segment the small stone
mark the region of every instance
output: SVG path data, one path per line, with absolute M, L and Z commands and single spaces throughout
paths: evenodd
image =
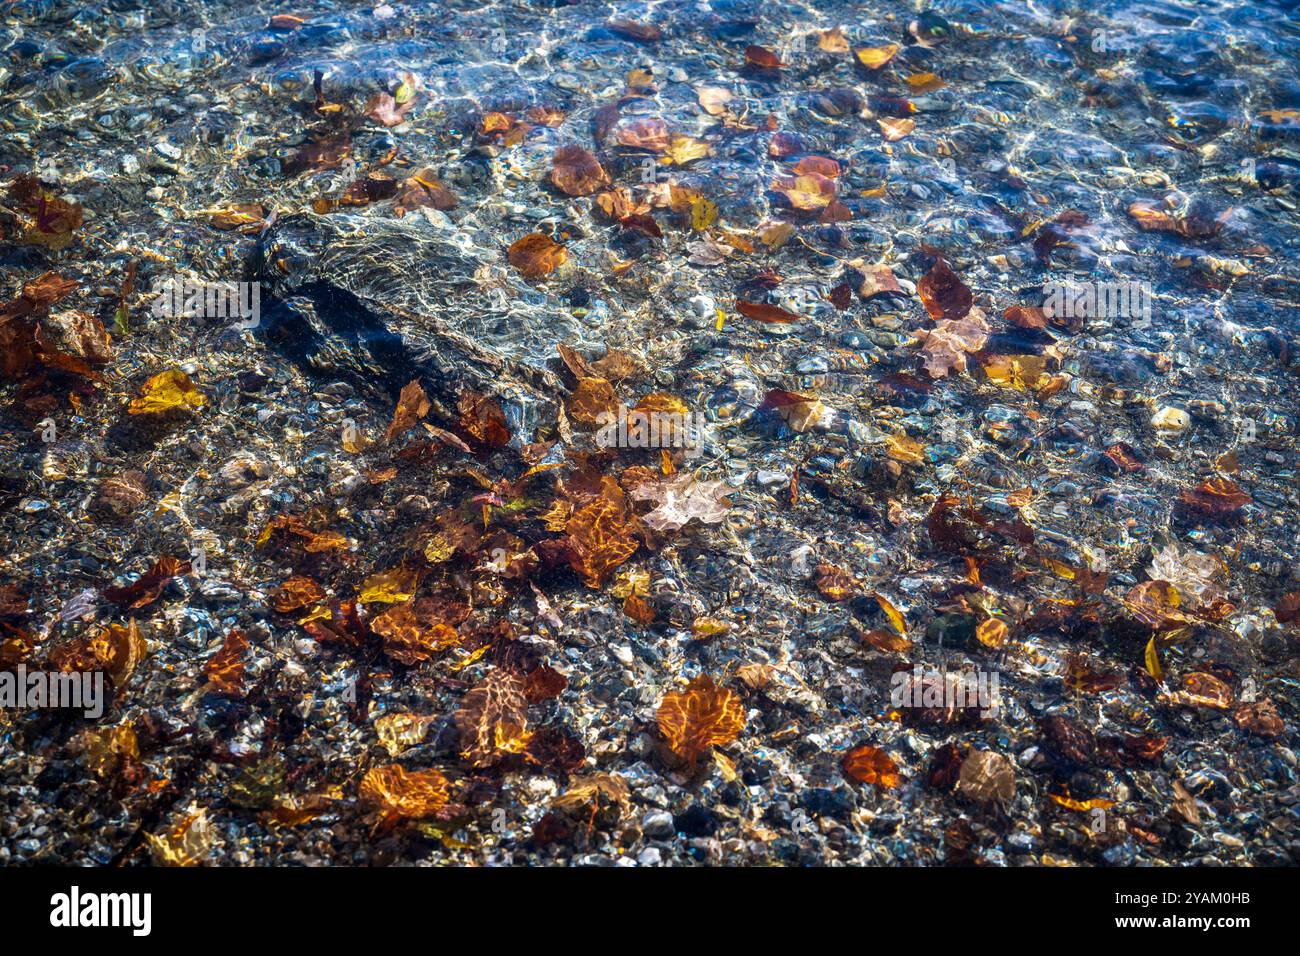
M 652 839 L 670 839 L 676 834 L 676 829 L 672 815 L 664 811 L 655 810 L 647 813 L 642 820 L 642 830 L 646 836 Z

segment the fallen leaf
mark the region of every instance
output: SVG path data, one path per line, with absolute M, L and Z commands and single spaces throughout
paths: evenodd
M 155 865 L 162 866 L 189 867 L 202 863 L 214 847 L 216 835 L 210 820 L 206 817 L 206 810 L 200 810 L 184 818 L 175 825 L 159 834 L 145 833 L 145 838 L 148 843 Z
M 236 698 L 243 696 L 243 683 L 246 666 L 243 657 L 249 646 L 249 642 L 240 631 L 233 629 L 228 632 L 221 648 L 204 664 L 204 671 L 210 685 L 215 691 Z
M 367 771 L 358 788 L 358 796 L 362 802 L 376 806 L 381 811 L 381 826 L 390 826 L 398 821 L 423 819 L 435 814 L 447 805 L 449 798 L 449 785 L 447 779 L 436 770 L 407 771 L 400 765 L 395 764 L 382 767 L 373 767 Z
M 881 749 L 868 744 L 861 744 L 846 752 L 841 765 L 845 775 L 856 782 L 870 784 L 880 789 L 892 789 L 898 787 L 903 780 L 895 762 Z
M 392 420 L 385 433 L 385 441 L 389 443 L 406 432 L 429 413 L 431 404 L 418 379 L 414 379 L 401 389 Z
M 510 264 L 526 279 L 536 279 L 545 277 L 567 261 L 568 255 L 566 248 L 543 233 L 530 233 L 513 242 L 507 251 Z
M 876 70 L 881 68 L 891 61 L 901 48 L 899 44 L 893 43 L 878 47 L 859 48 L 855 53 L 858 62 L 870 70 Z
M 202 407 L 205 403 L 205 397 L 199 392 L 185 372 L 178 370 L 168 370 L 150 377 L 143 385 L 140 395 L 128 404 L 128 414 L 157 414 L 181 407 Z
M 550 181 L 562 192 L 571 196 L 587 196 L 611 185 L 610 177 L 592 152 L 576 145 L 571 145 L 559 148 L 554 155 Z
M 673 753 L 687 762 L 693 770 L 699 757 L 712 747 L 727 745 L 739 735 L 745 724 L 745 710 L 738 697 L 729 690 L 718 687 L 709 675 L 699 675 L 684 690 L 666 694 L 658 709 L 657 724 Z

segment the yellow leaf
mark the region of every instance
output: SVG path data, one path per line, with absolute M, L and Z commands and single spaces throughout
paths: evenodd
M 151 377 L 144 384 L 140 396 L 130 402 L 127 410 L 131 414 L 161 413 L 180 406 L 201 407 L 205 402 L 205 398 L 195 387 L 187 375 L 181 370 L 169 370 Z
M 991 617 L 979 623 L 976 633 L 977 639 L 984 645 L 991 648 L 1000 648 L 1005 641 L 1008 633 L 1008 626 L 1000 619 Z
M 1095 809 L 1108 809 L 1116 805 L 1116 801 L 1098 798 L 1081 801 L 1062 795 L 1049 793 L 1048 796 L 1056 803 L 1068 809 L 1076 811 L 1089 811 Z
M 711 154 L 711 147 L 705 142 L 680 134 L 674 134 L 663 154 L 665 161 L 671 164 L 685 165 Z
M 375 722 L 375 729 L 378 737 L 391 756 L 395 757 L 404 750 L 421 742 L 425 737 L 430 726 L 437 722 L 438 717 L 408 713 L 394 713 L 378 718 Z
M 449 670 L 456 671 L 464 669 L 472 665 L 482 657 L 492 645 L 488 644 L 481 647 L 458 662 L 449 666 Z
M 905 620 L 901 613 L 895 606 L 879 593 L 874 595 L 877 602 L 886 615 L 892 627 L 896 630 L 899 635 L 906 635 L 907 628 Z
M 416 575 L 414 571 L 399 568 L 388 571 L 372 574 L 365 581 L 358 597 L 361 603 L 402 603 L 410 600 L 413 596 L 416 585 Z
M 863 48 L 856 51 L 857 58 L 862 65 L 869 69 L 876 70 L 887 64 L 901 49 L 900 45 L 891 43 L 881 47 Z
M 1153 635 L 1149 641 L 1145 651 L 1145 664 L 1147 669 L 1150 674 L 1158 683 L 1163 684 L 1164 681 L 1163 672 L 1159 659 L 1155 636 Z
M 734 761 L 725 755 L 716 750 L 712 753 L 714 762 L 725 781 L 729 783 L 735 781 L 738 777 Z
M 906 78 L 907 84 L 912 92 L 929 92 L 943 88 L 947 83 L 934 73 L 924 72 L 910 75 Z
M 145 833 L 155 864 L 163 866 L 178 866 L 185 867 L 197 865 L 207 856 L 214 842 L 214 832 L 204 809 L 181 820 L 178 824 L 159 835 Z
M 716 224 L 719 217 L 719 212 L 717 204 L 701 196 L 693 200 L 690 207 L 691 227 L 694 231 L 702 232 Z
M 885 442 L 887 453 L 893 459 L 903 464 L 916 464 L 922 461 L 925 448 L 923 444 L 910 438 L 901 432 L 887 437 Z
M 719 635 L 724 634 L 730 629 L 726 622 L 710 617 L 701 616 L 694 619 L 692 626 L 692 636 L 698 640 L 707 640 Z
M 997 384 L 1023 390 L 1036 387 L 1045 374 L 1046 368 L 1046 360 L 1044 356 L 1030 355 L 993 355 L 988 358 L 982 367 L 989 379 Z

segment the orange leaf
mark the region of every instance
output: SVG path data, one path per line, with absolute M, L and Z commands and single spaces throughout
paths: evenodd
M 513 242 L 508 250 L 508 259 L 512 266 L 525 278 L 531 279 L 544 278 L 568 260 L 567 249 L 543 233 L 530 233 Z
M 673 753 L 685 760 L 693 769 L 699 757 L 712 747 L 731 743 L 746 725 L 744 708 L 738 697 L 729 690 L 718 687 L 709 675 L 700 675 L 693 680 L 684 691 L 667 693 L 662 701 L 657 714 L 658 726 Z
M 902 779 L 896 764 L 882 749 L 866 744 L 862 744 L 845 753 L 841 766 L 849 778 L 860 783 L 867 783 L 882 789 L 890 789 L 898 787 Z

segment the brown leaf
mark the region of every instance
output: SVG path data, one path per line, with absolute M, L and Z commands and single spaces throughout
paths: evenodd
M 244 655 L 249 646 L 249 642 L 240 631 L 232 629 L 227 635 L 220 650 L 207 661 L 204 667 L 205 674 L 214 691 L 233 697 L 242 697 L 244 692 L 243 683 L 245 672 Z
M 1245 704 L 1238 708 L 1234 715 L 1234 720 L 1241 729 L 1261 737 L 1276 738 L 1285 732 L 1285 725 L 1271 698 L 1264 698 L 1256 702 Z
M 78 638 L 50 650 L 47 663 L 51 669 L 63 672 L 82 672 L 105 671 L 111 676 L 116 687 L 123 688 L 147 652 L 147 645 L 140 633 L 135 620 L 131 619 L 127 625 L 112 624 L 94 634 Z
M 763 303 L 751 302 L 737 299 L 736 304 L 737 311 L 749 318 L 766 323 L 790 323 L 804 320 L 802 316 L 779 307 Z
M 489 449 L 505 447 L 511 439 L 511 433 L 503 411 L 498 403 L 489 396 L 476 393 L 467 392 L 462 394 L 458 400 L 459 423 L 462 430 L 474 440 Z
M 442 211 L 447 211 L 454 208 L 459 204 L 454 194 L 439 180 L 431 168 L 424 168 L 402 182 L 395 197 L 394 210 L 399 217 L 414 209 L 426 206 Z
M 829 30 L 823 31 L 819 35 L 818 45 L 821 50 L 833 53 L 844 53 L 849 51 L 850 47 L 848 42 L 844 35 L 841 27 L 837 26 Z
M 657 118 L 642 118 L 632 121 L 619 128 L 615 136 L 616 142 L 622 146 L 654 152 L 663 152 L 669 147 L 671 140 L 670 130 L 664 120 Z
M 970 289 L 961 281 L 942 258 L 936 258 L 932 268 L 917 282 L 917 290 L 922 302 L 934 320 L 957 320 L 967 315 L 973 304 L 973 296 Z
M 1044 329 L 1048 323 L 1048 315 L 1042 307 L 1011 306 L 1004 311 L 1004 318 L 1014 326 L 1026 329 Z
M 777 54 L 771 50 L 757 45 L 749 45 L 745 51 L 746 65 L 759 70 L 772 70 L 779 69 L 784 65 Z
M 103 590 L 104 597 L 113 603 L 126 605 L 130 609 L 139 608 L 151 603 L 159 597 L 165 587 L 174 577 L 189 574 L 191 570 L 190 562 L 164 555 L 146 572 L 133 583 L 120 587 L 110 587 Z
M 454 720 L 460 735 L 463 758 L 473 767 L 490 766 L 507 754 L 521 752 L 528 742 L 526 711 L 527 702 L 524 692 L 524 682 L 515 672 L 495 667 L 481 683 L 470 690 L 455 713 Z
M 414 666 L 431 659 L 438 653 L 460 642 L 460 637 L 454 629 L 443 621 L 431 620 L 430 607 L 425 598 L 416 601 L 396 604 L 370 619 L 370 629 L 382 639 L 384 652 L 391 658 L 409 666 Z
M 1252 497 L 1229 478 L 1216 477 L 1204 480 L 1194 488 L 1181 492 L 1180 503 L 1186 513 L 1198 520 L 1209 522 L 1228 522 L 1237 520 L 1240 509 L 1253 501 Z
M 530 233 L 513 242 L 508 250 L 508 259 L 511 264 L 525 279 L 536 279 L 545 277 L 567 261 L 568 255 L 566 248 L 543 233 Z
M 1300 591 L 1285 594 L 1274 607 L 1274 614 L 1279 623 L 1288 624 L 1293 622 L 1300 618 Z
M 526 700 L 531 704 L 539 703 L 559 697 L 568 684 L 567 678 L 560 672 L 546 665 L 542 665 L 533 669 L 525 676 L 523 690 Z
M 564 542 L 568 549 L 570 565 L 588 587 L 600 588 L 616 568 L 627 561 L 636 551 L 639 545 L 635 532 L 637 524 L 636 517 L 629 509 L 623 492 L 612 478 L 605 477 L 602 481 L 600 493 L 591 501 L 574 512 L 566 521 Z
M 570 196 L 587 196 L 611 185 L 611 179 L 593 153 L 577 145 L 563 146 L 555 152 L 550 179 L 557 189 Z
M 815 586 L 820 594 L 827 599 L 833 601 L 841 601 L 846 600 L 858 592 L 859 587 L 853 576 L 843 568 L 827 563 L 820 563 L 816 570 Z
M 643 627 L 647 627 L 654 623 L 656 616 L 654 608 L 640 596 L 633 593 L 627 596 L 624 601 L 623 610 L 627 617 Z
M 410 429 L 430 411 L 431 404 L 418 379 L 414 379 L 401 389 L 392 420 L 385 433 L 385 441 L 390 443 Z
M 9 189 L 9 200 L 14 208 L 25 215 L 23 239 L 27 244 L 43 246 L 52 250 L 62 249 L 71 243 L 74 231 L 83 223 L 83 211 L 80 205 L 62 199 L 33 176 L 19 174 L 11 183 Z
M 662 38 L 662 31 L 653 24 L 643 23 L 623 18 L 616 18 L 606 22 L 605 27 L 612 32 L 636 41 L 646 43 L 656 43 Z
M 882 265 L 867 266 L 860 269 L 862 280 L 857 293 L 861 298 L 866 299 L 878 294 L 901 292 L 901 288 L 889 265 Z
M 973 801 L 983 804 L 997 802 L 1005 806 L 1013 799 L 1015 791 L 1015 773 L 1013 764 L 1005 757 L 992 751 L 974 750 L 963 761 L 957 785 L 959 791 Z

